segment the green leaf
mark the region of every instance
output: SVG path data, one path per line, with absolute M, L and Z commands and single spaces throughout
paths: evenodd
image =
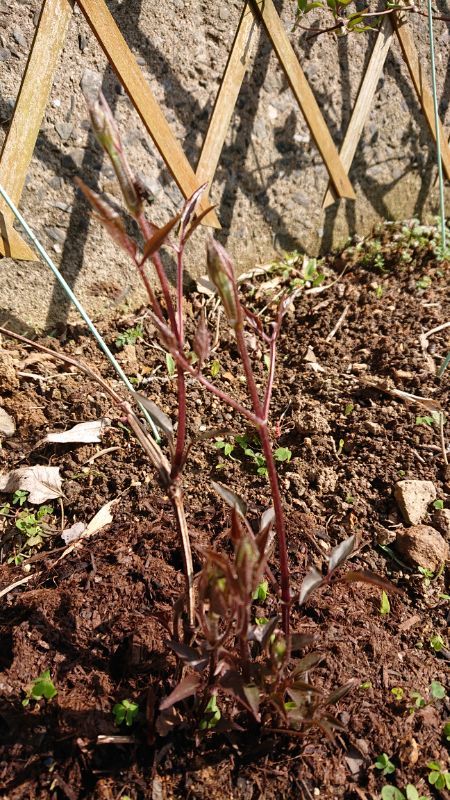
M 383 590 L 381 595 L 380 612 L 381 615 L 387 615 L 390 613 L 391 609 L 389 598 L 386 592 Z
M 431 416 L 424 415 L 426 416 L 417 416 L 415 422 L 416 425 L 432 426 L 434 423 L 434 418 Z
M 450 741 L 450 721 L 444 725 L 443 732 L 443 734 L 447 741 Z
M 383 753 L 376 759 L 375 764 L 376 769 L 381 770 L 383 775 L 391 774 L 396 770 L 395 766 L 386 753 Z
M 217 725 L 221 718 L 221 712 L 217 704 L 217 698 L 215 694 L 213 694 L 210 699 L 205 709 L 205 715 L 200 722 L 199 727 L 200 730 L 208 730 L 213 728 Z
M 176 367 L 175 362 L 173 357 L 170 353 L 166 353 L 166 366 L 169 377 L 173 377 L 175 373 L 176 369 Z
M 404 690 L 400 687 L 392 687 L 391 692 L 397 701 L 401 701 L 403 699 L 404 695 Z
M 434 652 L 439 652 L 443 649 L 444 645 L 444 641 L 442 637 L 439 635 L 435 635 L 430 638 L 430 646 L 436 651 Z
M 213 360 L 213 361 L 210 368 L 210 373 L 213 378 L 217 377 L 220 374 L 221 370 L 220 362 L 217 360 Z
M 433 503 L 433 507 L 437 510 L 442 510 L 444 507 L 444 501 L 441 499 L 436 499 Z
M 346 404 L 344 411 L 344 415 L 347 416 L 348 416 L 353 412 L 354 408 L 354 404 L 351 402 L 350 402 Z
M 115 722 L 118 726 L 124 722 L 128 727 L 132 726 L 139 712 L 139 705 L 127 699 L 125 699 L 114 706 L 112 711 L 115 718 Z
M 381 793 L 381 800 L 405 800 L 405 796 L 396 786 L 387 785 L 382 788 Z
M 285 462 L 289 463 L 292 456 L 292 453 L 290 449 L 286 447 L 281 447 L 274 451 L 274 456 L 277 461 L 281 462 Z
M 433 681 L 430 685 L 430 693 L 434 699 L 443 699 L 446 695 L 446 690 L 441 683 L 437 681 Z
M 57 690 L 50 676 L 50 670 L 45 670 L 31 685 L 27 690 L 25 700 L 21 702 L 26 707 L 29 703 L 30 699 L 37 701 L 42 700 L 40 699 L 50 700 L 58 694 Z
M 266 600 L 269 593 L 269 585 L 267 580 L 263 580 L 258 586 L 252 595 L 252 599 L 260 602 L 264 602 Z

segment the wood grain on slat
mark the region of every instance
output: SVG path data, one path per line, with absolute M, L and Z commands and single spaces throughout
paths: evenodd
M 39 131 L 49 98 L 61 51 L 63 47 L 73 7 L 71 0 L 44 0 L 43 6 L 19 92 L 11 123 L 0 157 L 0 182 L 15 204 L 19 204 L 20 199 Z M 0 227 L 0 251 L 2 255 L 25 260 L 37 260 L 35 253 L 12 227 L 12 211 L 0 200 L 0 208 L 3 218 L 3 223 Z
M 365 124 L 370 111 L 375 92 L 380 78 L 382 74 L 385 61 L 392 42 L 393 34 L 392 24 L 388 16 L 385 16 L 374 46 L 367 68 L 362 81 L 348 127 L 339 154 L 345 169 L 349 171 Z M 325 208 L 332 204 L 338 198 L 333 186 L 330 181 L 325 195 L 322 207 Z
M 142 72 L 107 7 L 104 0 L 78 0 L 78 4 L 82 10 L 88 23 L 135 107 L 161 155 L 185 198 L 190 197 L 200 184 L 181 147 L 174 136 L 160 107 L 143 76 Z M 220 229 L 220 224 L 215 213 L 208 214 L 210 225 Z M 204 195 L 199 205 L 199 210 L 205 210 L 209 205 L 209 199 Z
M 407 66 L 432 136 L 436 140 L 435 122 L 434 113 L 433 97 L 426 80 L 426 76 L 422 68 L 414 41 L 413 33 L 405 20 L 405 15 L 395 11 L 392 15 L 394 27 L 399 40 L 403 56 Z M 448 143 L 446 133 L 440 121 L 439 124 L 442 163 L 447 177 L 450 179 L 450 149 Z
M 257 25 L 254 15 L 249 3 L 245 3 L 232 48 L 230 52 L 202 147 L 196 171 L 197 177 L 201 183 L 206 181 L 211 185 L 214 177 L 240 90 L 251 56 Z
M 272 0 L 251 0 L 257 16 L 261 18 L 283 69 L 321 155 L 338 196 L 352 199 L 356 199 L 349 179 L 338 153 L 321 112 L 277 12 Z

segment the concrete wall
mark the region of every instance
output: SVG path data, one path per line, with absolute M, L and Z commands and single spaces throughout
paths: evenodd
M 223 227 L 220 237 L 242 269 L 271 259 L 275 251 L 298 249 L 318 253 L 342 243 L 353 233 L 365 234 L 379 218 L 426 217 L 438 213 L 434 149 L 397 43 L 393 44 L 351 172 L 358 202 L 343 201 L 322 213 L 321 204 L 327 183 L 327 172 L 264 33 L 261 34 L 235 110 L 212 192 Z M 73 178 L 77 174 L 115 199 L 119 197 L 112 171 L 91 135 L 79 83 L 86 68 L 102 73 L 104 91 L 114 110 L 135 169 L 144 175 L 154 194 L 153 221 L 162 222 L 180 206 L 181 196 L 81 15 L 76 8 L 20 207 L 90 312 L 100 317 L 125 304 L 136 304 L 142 296 L 134 270 L 91 217 L 85 202 L 74 189 Z M 143 72 L 194 167 L 243 4 L 243 0 L 215 3 L 210 0 L 168 0 L 158 3 L 142 0 L 113 0 L 107 3 L 141 66 Z M 304 31 L 296 30 L 290 36 L 337 146 L 342 140 L 356 94 L 374 39 L 374 33 L 338 38 L 328 34 L 308 40 Z M 54 327 L 65 322 L 69 309 L 44 265 L 0 261 L 0 320 L 17 326 Z M 1 137 L 5 135 L 41 4 L 40 0 L 0 0 L 0 107 Z M 439 21 L 436 26 L 441 113 L 448 116 L 448 24 Z M 188 270 L 193 277 L 204 273 L 204 231 L 200 231 L 189 251 Z M 411 21 L 426 73 L 428 58 L 426 19 L 415 15 Z M 294 0 L 276 2 L 287 30 L 292 30 L 295 8 Z

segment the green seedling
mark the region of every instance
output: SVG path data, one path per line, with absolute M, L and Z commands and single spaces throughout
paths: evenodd
M 434 509 L 439 510 L 443 510 L 444 506 L 444 501 L 441 499 L 436 499 L 433 503 L 433 505 Z
M 446 695 L 446 690 L 444 686 L 438 681 L 433 681 L 430 685 L 429 690 L 432 698 L 438 700 L 444 699 Z
M 405 793 L 404 793 L 396 787 L 391 785 L 383 787 L 381 794 L 381 800 L 429 800 L 428 796 L 420 795 L 415 786 L 411 784 L 407 784 L 405 788 Z
M 380 614 L 383 615 L 387 615 L 390 613 L 391 609 L 389 598 L 386 592 L 383 590 L 381 595 L 380 610 Z
M 126 699 L 116 704 L 113 708 L 113 713 L 116 725 L 119 726 L 124 722 L 129 728 L 133 725 L 139 712 L 139 705 L 127 699 Z
M 19 505 L 21 508 L 24 504 L 28 496 L 28 492 L 24 490 L 16 490 L 13 495 L 12 501 L 14 505 Z
M 199 725 L 199 730 L 208 730 L 213 729 L 217 725 L 221 718 L 221 712 L 217 704 L 217 698 L 215 694 L 213 694 L 210 699 L 205 709 L 205 714 Z
M 143 327 L 139 324 L 123 332 L 118 335 L 115 340 L 115 345 L 117 349 L 121 349 L 127 345 L 134 345 L 137 341 L 143 337 Z
M 252 593 L 252 599 L 259 602 L 265 602 L 268 596 L 269 592 L 269 585 L 267 580 L 263 580 L 258 586 L 256 590 Z
M 169 377 L 173 377 L 174 376 L 176 372 L 176 368 L 175 361 L 173 357 L 170 353 L 166 353 L 166 367 Z
M 430 586 L 431 582 L 431 581 L 434 577 L 434 575 L 433 571 L 428 568 L 418 567 L 419 574 L 420 573 L 423 577 L 423 583 L 424 587 L 428 588 Z
M 350 416 L 352 413 L 354 409 L 354 404 L 350 402 L 348 403 L 347 403 L 344 409 L 344 415 L 346 416 Z
M 428 778 L 428 782 L 437 789 L 440 790 L 446 789 L 450 790 L 450 773 L 443 770 L 439 762 L 433 761 L 427 762 L 427 767 L 430 771 Z
M 392 774 L 396 768 L 392 761 L 391 761 L 386 753 L 382 753 L 375 761 L 375 768 L 382 771 L 382 774 L 385 775 Z
M 404 691 L 403 688 L 399 687 L 394 687 L 390 690 L 395 699 L 399 702 L 403 699 L 404 695 Z
M 215 359 L 215 360 L 212 361 L 210 368 L 210 373 L 212 378 L 216 377 L 220 374 L 221 370 L 221 366 L 219 361 Z
M 443 735 L 448 743 L 449 741 L 450 743 L 450 721 L 446 723 L 445 724 L 443 730 Z
M 432 278 L 427 275 L 423 275 L 416 283 L 416 285 L 417 289 L 421 290 L 425 290 L 429 288 L 431 286 L 432 282 Z
M 433 426 L 435 422 L 434 418 L 431 416 L 426 415 L 424 416 L 417 416 L 415 422 L 416 425 L 431 426 Z
M 426 706 L 426 702 L 424 698 L 420 693 L 416 691 L 410 692 L 410 698 L 412 702 L 413 700 L 413 705 L 410 709 L 410 714 L 417 710 Z
M 338 457 L 343 453 L 343 449 L 345 444 L 345 440 L 341 438 L 339 441 L 338 446 L 336 453 Z
M 436 652 L 440 652 L 443 649 L 444 645 L 444 641 L 442 637 L 438 634 L 434 635 L 430 638 L 430 645 L 432 649 Z
M 222 450 L 224 456 L 230 458 L 235 448 L 234 444 L 229 443 L 225 441 L 221 439 L 216 441 L 214 445 L 218 450 Z
M 33 700 L 37 702 L 43 699 L 49 701 L 58 694 L 57 690 L 53 682 L 50 677 L 50 670 L 46 670 L 26 688 L 26 696 L 22 703 L 24 707 L 28 706 L 31 700 Z
M 371 681 L 366 681 L 362 683 L 361 683 L 359 687 L 360 689 L 365 690 L 372 688 L 373 685 Z

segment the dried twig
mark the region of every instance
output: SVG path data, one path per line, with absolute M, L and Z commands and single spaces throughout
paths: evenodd
M 342 313 L 336 323 L 334 327 L 327 336 L 325 340 L 328 344 L 336 334 L 343 323 L 350 307 L 348 303 L 344 309 Z

